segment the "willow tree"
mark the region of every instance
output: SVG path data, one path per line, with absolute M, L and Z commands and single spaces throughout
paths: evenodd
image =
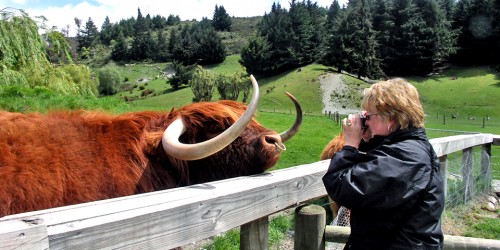
M 65 60 L 68 64 L 56 66 L 48 60 L 47 51 L 47 43 L 49 46 L 49 50 L 56 54 L 69 55 L 69 46 L 65 40 L 57 39 L 59 44 L 51 46 L 50 42 L 54 42 L 54 35 L 48 36 L 44 39 L 39 33 L 39 28 L 36 22 L 31 18 L 24 11 L 10 8 L 5 8 L 0 11 L 0 85 L 16 85 L 24 87 L 45 87 L 66 94 L 96 95 L 97 91 L 97 82 L 91 79 L 91 72 L 86 66 L 80 65 L 75 65 L 69 60 Z M 41 18 L 43 24 L 45 18 Z

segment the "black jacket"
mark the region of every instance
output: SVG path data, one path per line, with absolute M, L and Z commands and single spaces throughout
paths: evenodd
M 431 145 L 426 138 L 424 129 L 409 128 L 404 130 L 399 130 L 384 138 L 378 138 L 377 143 L 364 153 L 350 146 L 345 146 L 338 152 L 332 158 L 327 172 L 323 178 L 324 185 L 330 197 L 337 202 L 351 210 L 351 216 L 350 220 L 351 232 L 346 248 L 351 249 L 441 249 L 443 240 L 440 220 L 444 205 L 443 183 L 439 170 L 439 163 Z

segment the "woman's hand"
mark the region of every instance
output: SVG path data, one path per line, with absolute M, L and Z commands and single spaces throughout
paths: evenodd
M 353 147 L 358 148 L 361 141 L 361 139 L 365 139 L 366 133 L 370 132 L 363 132 L 362 127 L 361 120 L 359 116 L 359 114 L 349 114 L 348 117 L 343 119 L 342 127 L 345 144 Z M 370 138 L 371 138 L 371 134 L 370 134 Z

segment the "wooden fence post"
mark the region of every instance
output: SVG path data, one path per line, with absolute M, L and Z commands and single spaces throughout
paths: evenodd
M 262 218 L 261 218 L 242 225 L 241 224 L 240 231 L 240 250 L 261 250 L 268 249 L 268 229 L 269 221 L 267 216 Z
M 447 197 L 447 193 L 448 171 L 448 166 L 447 155 L 442 155 L 444 156 L 439 157 L 440 169 L 440 173 L 443 181 L 444 193 L 445 197 Z
M 473 168 L 473 163 L 472 159 L 473 155 L 472 152 L 473 148 L 467 148 L 462 150 L 462 180 L 464 188 L 465 188 L 464 193 L 464 202 L 468 201 L 473 197 L 474 191 Z
M 482 145 L 481 152 L 481 178 L 484 178 L 482 182 L 486 185 L 484 191 L 489 192 L 487 193 L 491 192 L 491 143 L 487 144 Z
M 300 206 L 295 209 L 295 225 L 294 248 L 296 250 L 325 250 L 325 242 L 324 235 L 326 224 L 326 212 L 324 208 L 318 205 L 309 205 L 305 206 Z

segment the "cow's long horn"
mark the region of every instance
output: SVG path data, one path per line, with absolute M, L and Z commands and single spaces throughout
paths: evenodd
M 173 123 L 169 125 L 163 134 L 162 141 L 163 147 L 167 154 L 182 160 L 196 160 L 204 158 L 216 153 L 234 141 L 244 130 L 252 118 L 255 111 L 256 111 L 259 98 L 259 86 L 252 74 L 250 77 L 253 88 L 253 92 L 251 100 L 247 108 L 241 117 L 232 125 L 226 130 L 218 136 L 206 141 L 194 144 L 186 144 L 179 142 L 179 138 L 185 130 L 185 127 L 181 118 L 177 118 Z
M 296 110 L 297 115 L 294 123 L 289 129 L 284 132 L 283 131 L 280 135 L 282 142 L 284 142 L 290 139 L 291 138 L 298 132 L 302 122 L 302 110 L 300 105 L 293 95 L 287 92 L 284 93 L 291 99 L 291 101 L 294 103 Z

